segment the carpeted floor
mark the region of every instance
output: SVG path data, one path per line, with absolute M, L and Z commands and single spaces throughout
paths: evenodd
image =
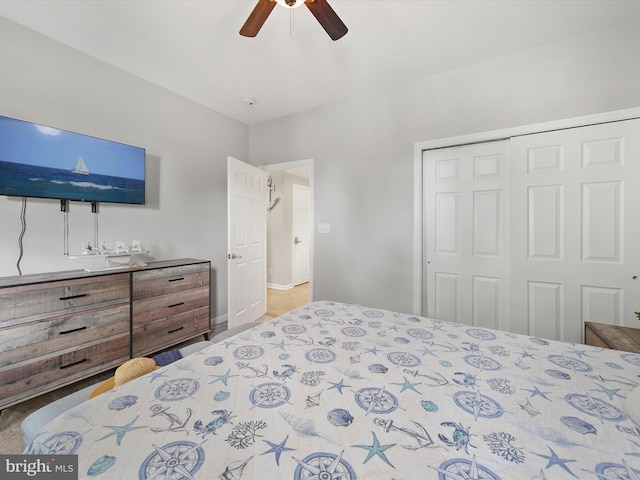
M 45 405 L 85 387 L 99 382 L 113 375 L 113 371 L 109 371 L 91 378 L 73 384 L 5 409 L 0 414 L 0 454 L 21 454 L 25 449 L 20 428 L 22 422 L 29 414 Z M 310 302 L 309 282 L 287 290 L 268 289 L 267 300 L 267 313 L 260 321 L 279 316 L 287 312 Z
M 36 410 L 56 400 L 88 386 L 98 383 L 113 375 L 113 369 L 92 377 L 42 395 L 2 410 L 0 414 L 0 454 L 22 454 L 26 446 L 23 442 L 23 437 L 20 426 L 24 418 Z

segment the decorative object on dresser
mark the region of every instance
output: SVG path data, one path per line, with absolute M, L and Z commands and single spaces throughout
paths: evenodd
M 585 322 L 585 344 L 606 348 L 636 353 L 640 353 L 640 329 L 592 322 Z
M 156 352 L 202 334 L 207 336 L 210 330 L 210 262 L 196 258 L 153 262 L 143 267 L 97 272 L 78 270 L 0 278 L 0 405 L 0 409 L 118 366 L 130 358 Z

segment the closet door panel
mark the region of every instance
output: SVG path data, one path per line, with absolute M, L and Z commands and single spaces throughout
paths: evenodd
M 634 313 L 640 302 L 640 281 L 634 279 L 640 268 L 640 221 L 640 200 L 636 190 L 640 180 L 640 120 L 630 120 L 522 136 L 511 139 L 511 257 L 510 261 L 512 326 L 516 332 L 573 342 L 582 342 L 583 321 L 633 326 L 637 323 Z
M 478 326 L 509 330 L 508 303 L 509 279 L 508 275 L 509 189 L 508 142 L 504 141 L 427 151 L 423 155 L 425 195 L 424 204 L 425 245 L 426 315 L 440 319 Z

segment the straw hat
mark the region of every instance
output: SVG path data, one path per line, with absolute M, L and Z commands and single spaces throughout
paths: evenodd
M 144 357 L 138 357 L 127 361 L 117 368 L 113 377 L 110 378 L 101 383 L 89 394 L 88 398 L 90 399 L 136 378 L 152 372 L 160 368 L 153 359 Z

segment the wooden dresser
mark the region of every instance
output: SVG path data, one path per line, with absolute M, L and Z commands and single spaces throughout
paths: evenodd
M 585 322 L 585 344 L 618 350 L 636 353 L 640 353 L 640 329 L 590 322 Z
M 150 262 L 146 267 L 92 272 L 81 270 L 0 278 L 0 409 L 117 366 L 130 358 L 155 352 L 202 334 L 208 335 L 210 328 L 210 262 L 192 259 Z

